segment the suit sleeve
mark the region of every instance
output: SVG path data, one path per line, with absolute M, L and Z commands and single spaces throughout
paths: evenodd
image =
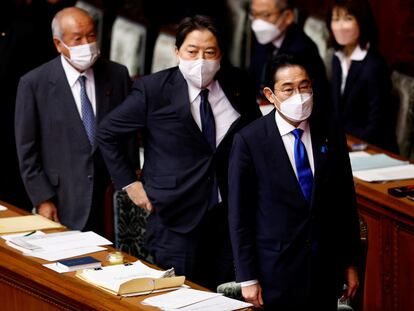
M 340 166 L 342 176 L 340 176 L 338 180 L 342 182 L 339 189 L 343 189 L 341 204 L 342 202 L 342 215 L 337 219 L 341 219 L 341 222 L 337 225 L 340 233 L 341 239 L 339 243 L 341 249 L 346 251 L 341 252 L 343 267 L 344 268 L 351 266 L 359 266 L 361 255 L 361 246 L 360 235 L 359 218 L 357 210 L 357 205 L 356 196 L 349 156 L 347 149 L 346 138 L 345 134 L 339 130 L 340 154 L 341 161 Z
M 236 270 L 236 281 L 241 282 L 249 280 L 257 279 L 256 270 L 255 248 L 254 237 L 255 215 L 254 216 L 255 203 L 254 174 L 252 161 L 248 147 L 240 134 L 236 134 L 233 145 L 230 157 L 229 172 L 229 219 L 230 233 L 232 244 Z
M 55 191 L 44 171 L 40 152 L 41 148 L 39 118 L 36 101 L 36 97 L 32 85 L 28 79 L 22 78 L 19 83 L 16 99 L 15 122 L 15 135 L 20 171 L 27 192 L 32 202 L 32 204 L 36 206 L 45 201 L 55 196 Z
M 147 108 L 147 98 L 144 84 L 140 79 L 134 83 L 131 94 L 127 97 L 123 103 L 108 114 L 100 124 L 97 134 L 97 140 L 103 156 L 116 188 L 121 189 L 132 182 L 136 181 L 135 167 L 128 158 L 128 154 L 122 146 L 122 142 L 126 136 L 146 126 Z

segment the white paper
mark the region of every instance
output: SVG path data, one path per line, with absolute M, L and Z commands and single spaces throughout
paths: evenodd
M 64 232 L 52 233 L 40 236 L 35 235 L 19 237 L 10 240 L 10 242 L 20 247 L 24 248 L 23 252 L 57 252 L 67 250 L 73 250 L 87 247 L 108 245 L 113 243 L 108 240 L 91 231 L 87 232 L 73 231 L 66 231 Z
M 352 161 L 353 158 L 362 157 L 367 157 L 371 156 L 371 154 L 365 151 L 352 151 L 354 152 L 349 152 L 349 156 Z
M 369 182 L 382 181 L 401 180 L 408 179 L 414 179 L 414 165 L 410 164 L 408 165 L 404 165 L 384 168 L 368 170 L 353 172 L 353 176 L 365 181 Z
M 214 297 L 221 296 L 221 294 L 203 291 L 191 289 L 180 289 L 169 293 L 147 298 L 141 302 L 144 304 L 154 306 L 163 309 L 177 309 L 189 306 Z
M 106 248 L 105 247 L 97 246 L 89 246 L 91 247 L 86 247 L 82 248 L 65 250 L 57 251 L 43 251 L 29 252 L 23 253 L 23 255 L 43 259 L 49 261 L 55 261 L 59 260 L 73 257 L 97 252 L 106 250 Z
M 168 274 L 170 270 L 163 271 L 154 269 L 149 267 L 145 265 L 139 261 L 133 263 L 128 265 L 118 265 L 106 266 L 99 270 L 82 270 L 82 276 L 86 279 L 103 287 L 111 289 L 114 291 L 118 291 L 119 288 L 122 283 L 138 278 L 159 278 L 163 277 Z
M 1 238 L 7 241 L 10 241 L 15 238 L 29 236 L 34 236 L 45 235 L 45 233 L 41 231 L 37 230 L 32 235 L 32 231 L 23 232 L 19 233 L 4 235 L 1 236 Z
M 66 269 L 60 268 L 61 267 L 57 265 L 57 262 L 52 262 L 54 263 L 43 264 L 43 266 L 52 270 L 59 273 L 63 273 L 68 272 Z
M 399 160 L 382 153 L 377 153 L 379 154 L 375 154 L 368 156 L 355 156 L 351 157 L 351 164 L 353 172 L 367 170 L 378 169 L 397 166 L 407 165 L 410 163 L 407 161 Z
M 0 211 L 3 211 L 7 210 L 7 207 L 6 207 L 2 205 L 0 205 Z
M 199 302 L 186 307 L 181 308 L 177 309 L 162 309 L 168 311 L 218 311 L 216 310 L 224 311 L 228 311 L 241 309 L 250 307 L 254 306 L 252 304 L 222 296 L 218 296 L 210 299 Z

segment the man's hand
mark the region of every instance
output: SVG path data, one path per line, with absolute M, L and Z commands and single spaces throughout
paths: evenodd
M 37 206 L 37 213 L 53 221 L 58 222 L 59 222 L 57 210 L 56 206 L 50 201 L 45 201 L 43 202 Z
M 349 266 L 345 271 L 345 280 L 348 287 L 347 288 L 344 293 L 342 298 L 340 299 L 345 299 L 352 298 L 355 296 L 357 289 L 359 285 L 359 280 L 358 275 L 357 268 L 353 266 Z
M 243 287 L 242 288 L 242 295 L 246 302 L 251 303 L 256 307 L 259 308 L 263 307 L 262 291 L 261 287 L 259 283 L 251 285 Z
M 152 205 L 148 198 L 146 193 L 141 182 L 137 181 L 130 185 L 125 189 L 129 197 L 133 202 L 136 205 L 142 208 L 143 208 L 149 212 L 151 212 L 153 209 Z

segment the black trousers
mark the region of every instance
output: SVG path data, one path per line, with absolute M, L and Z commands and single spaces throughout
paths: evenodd
M 152 214 L 148 219 L 146 237 L 147 247 L 153 257 L 156 264 L 164 269 L 174 267 L 177 275 L 185 275 L 187 279 L 215 291 L 218 285 L 235 279 L 233 260 L 228 227 L 227 214 L 227 209 L 222 204 L 218 204 L 217 206 L 208 211 L 200 224 L 192 231 L 184 234 L 175 232 L 164 226 L 161 222 L 156 214 Z

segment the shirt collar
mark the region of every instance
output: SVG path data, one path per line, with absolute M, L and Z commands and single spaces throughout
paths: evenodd
M 61 54 L 61 59 L 62 65 L 64 70 L 69 84 L 71 88 L 74 86 L 77 81 L 79 77 L 79 76 L 84 75 L 89 81 L 93 80 L 93 69 L 89 68 L 82 73 L 79 72 L 71 65 L 70 64 L 65 57 Z
M 201 89 L 195 86 L 191 83 L 187 82 L 189 95 L 190 103 L 194 102 L 194 101 L 199 95 L 201 91 Z M 206 88 L 210 91 L 208 92 L 213 95 L 218 93 L 219 87 L 218 82 L 217 80 L 213 80 Z
M 272 42 L 272 43 L 277 49 L 281 49 L 280 48 L 286 35 L 285 33 L 277 39 L 273 41 Z
M 353 61 L 361 61 L 366 57 L 368 50 L 369 49 L 361 49 L 361 48 L 358 44 L 355 49 L 353 51 L 350 56 L 350 60 Z M 335 54 L 342 62 L 345 58 L 345 55 L 342 50 L 339 50 L 335 52 Z
M 275 118 L 276 124 L 279 130 L 280 135 L 283 136 L 290 133 L 291 132 L 295 129 L 298 128 L 302 129 L 304 132 L 308 130 L 309 126 L 308 120 L 303 121 L 296 127 L 291 124 L 284 119 L 280 114 L 280 113 L 276 108 Z

